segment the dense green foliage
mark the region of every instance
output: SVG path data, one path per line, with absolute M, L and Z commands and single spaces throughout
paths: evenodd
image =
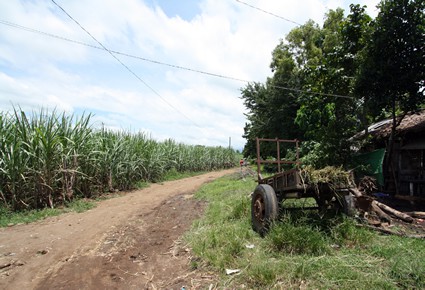
M 397 111 L 404 112 L 416 109 L 424 103 L 425 52 L 425 3 L 421 0 L 383 0 L 379 6 L 380 12 L 377 19 L 373 20 L 360 5 L 351 5 L 351 12 L 345 17 L 343 9 L 331 10 L 327 13 L 322 28 L 311 20 L 295 28 L 277 45 L 272 54 L 271 68 L 273 75 L 264 83 L 251 83 L 242 89 L 242 98 L 248 111 L 244 137 L 248 140 L 243 152 L 245 157 L 255 156 L 255 137 L 266 138 L 299 139 L 303 141 L 304 162 L 317 167 L 348 164 L 350 154 L 350 137 L 374 122 L 389 116 Z M 263 157 L 276 155 L 266 148 Z
M 402 114 L 416 109 L 424 103 L 425 75 L 425 2 L 421 0 L 413 0 L 391 1 L 385 0 L 379 4 L 380 12 L 374 22 L 374 30 L 371 35 L 371 39 L 365 50 L 365 58 L 360 68 L 355 84 L 355 93 L 364 96 L 365 104 L 371 112 L 375 110 L 383 110 L 391 112 L 393 120 L 393 134 L 396 126 L 396 115 L 399 110 Z
M 4 207 L 14 210 L 23 209 L 34 209 L 63 204 L 77 197 L 93 197 L 100 193 L 131 189 L 139 182 L 155 182 L 163 179 L 169 171 L 178 172 L 208 171 L 233 166 L 237 163 L 236 151 L 227 148 L 185 145 L 169 140 L 162 142 L 155 141 L 143 133 L 114 132 L 106 129 L 93 129 L 90 123 L 91 115 L 84 115 L 79 118 L 55 112 L 40 111 L 29 116 L 20 110 L 16 110 L 12 113 L 0 113 L 0 201 Z
M 241 289 L 414 289 L 425 289 L 425 240 L 380 235 L 357 226 L 354 220 L 340 216 L 335 218 L 324 218 L 315 210 L 300 210 L 282 214 L 280 221 L 274 225 L 268 235 L 262 238 L 251 229 L 250 193 L 256 184 L 254 180 L 243 179 L 237 174 L 219 179 L 202 187 L 194 196 L 208 201 L 208 207 L 203 218 L 194 223 L 193 227 L 186 237 L 196 256 L 192 260 L 192 267 L 215 272 L 220 276 L 218 288 Z M 240 273 L 233 276 L 224 275 L 226 269 L 239 269 Z M 292 200 L 299 208 L 306 200 Z

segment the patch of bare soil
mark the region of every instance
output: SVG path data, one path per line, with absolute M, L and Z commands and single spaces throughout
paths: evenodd
M 191 223 L 202 214 L 205 205 L 200 201 L 194 199 L 193 194 L 202 184 L 236 171 L 232 169 L 160 184 L 155 184 L 146 189 L 132 192 L 120 197 L 100 202 L 96 208 L 80 214 L 71 213 L 30 224 L 0 229 L 0 289 L 159 289 L 206 288 L 214 283 L 215 277 L 208 273 L 202 273 L 191 268 L 192 253 L 189 246 L 183 241 L 182 236 L 190 227 Z
M 204 204 L 194 199 L 192 195 L 182 194 L 163 202 L 150 213 L 137 216 L 128 221 L 124 224 L 109 231 L 94 249 L 84 255 L 69 259 L 66 264 L 47 276 L 37 285 L 37 289 L 171 289 L 192 288 L 208 281 L 205 277 L 190 269 L 191 255 L 190 249 L 182 239 L 183 233 L 189 229 L 192 221 L 200 216 L 204 208 Z

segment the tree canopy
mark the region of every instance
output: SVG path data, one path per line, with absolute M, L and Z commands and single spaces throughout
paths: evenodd
M 379 5 L 380 12 L 375 20 L 365 13 L 365 6 L 351 4 L 349 13 L 346 17 L 342 9 L 331 10 L 326 14 L 324 23 L 321 27 L 311 20 L 293 29 L 273 50 L 270 68 L 274 74 L 263 83 L 251 83 L 241 90 L 245 106 L 248 110 L 244 136 L 247 142 L 243 152 L 246 157 L 255 155 L 255 137 L 269 138 L 298 139 L 303 140 L 304 161 L 317 167 L 346 164 L 349 160 L 350 152 L 350 137 L 373 122 L 400 111 L 405 112 L 416 109 L 424 104 L 425 27 L 424 0 L 383 0 Z

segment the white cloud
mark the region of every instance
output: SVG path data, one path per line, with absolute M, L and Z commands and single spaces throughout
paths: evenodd
M 0 31 L 0 110 L 10 109 L 12 103 L 26 109 L 46 107 L 73 112 L 87 111 L 96 113 L 95 120 L 110 128 L 148 131 L 153 137 L 161 139 L 173 138 L 180 142 L 195 144 L 227 146 L 229 136 L 235 148 L 242 148 L 245 141 L 241 137 L 245 122 L 244 109 L 239 90 L 244 83 L 176 69 L 122 56 L 117 56 L 155 91 L 150 89 L 124 68 L 106 52 L 4 25 Z M 271 73 L 269 67 L 272 51 L 278 43 L 296 25 L 234 1 L 203 0 L 199 2 L 200 13 L 188 21 L 178 16 L 169 18 L 159 6 L 146 5 L 142 0 L 102 0 L 80 1 L 57 1 L 60 5 L 94 36 L 110 49 L 160 61 L 242 79 L 257 81 L 264 81 Z M 2 1 L 0 12 L 0 19 L 49 33 L 91 44 L 98 45 L 88 35 L 51 2 L 42 0 Z M 339 0 L 262 1 L 246 0 L 250 4 L 303 24 L 310 18 L 321 24 L 325 11 L 341 6 L 348 10 L 348 2 Z M 369 3 L 371 12 L 378 1 L 361 1 Z

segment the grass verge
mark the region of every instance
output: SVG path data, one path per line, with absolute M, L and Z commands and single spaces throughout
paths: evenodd
M 17 224 L 26 224 L 52 216 L 56 216 L 68 212 L 76 212 L 80 213 L 88 210 L 95 207 L 96 203 L 93 201 L 85 199 L 79 199 L 74 201 L 67 204 L 66 207 L 58 208 L 47 208 L 40 210 L 33 210 L 14 212 L 7 209 L 3 207 L 0 208 L 0 227 L 4 227 L 11 226 Z
M 93 199 L 82 198 L 75 198 L 72 202 L 66 203 L 64 207 L 54 208 L 46 208 L 39 210 L 25 210 L 14 212 L 4 207 L 0 207 L 0 227 L 5 227 L 17 224 L 26 224 L 40 220 L 50 216 L 57 216 L 64 213 L 71 212 L 75 212 L 80 213 L 88 210 L 96 206 L 96 202 L 122 196 L 117 191 L 112 193 L 107 193 L 101 194 Z M 171 181 L 204 174 L 204 171 L 188 172 L 178 172 L 175 170 L 170 170 L 164 177 L 164 181 Z M 148 182 L 139 182 L 134 186 L 140 190 L 149 187 L 150 183 Z
M 191 230 L 185 238 L 192 247 L 196 256 L 194 268 L 201 267 L 209 271 L 215 271 L 221 278 L 221 287 L 240 288 L 279 288 L 290 289 L 294 288 L 321 289 L 425 289 L 425 241 L 391 236 L 382 236 L 362 228 L 356 227 L 356 222 L 351 219 L 342 217 L 330 218 L 322 218 L 316 211 L 293 211 L 282 214 L 281 220 L 274 225 L 266 237 L 262 238 L 251 229 L 250 218 L 250 194 L 256 185 L 255 180 L 242 180 L 239 175 L 232 175 L 217 180 L 202 187 L 194 196 L 208 201 L 208 207 L 203 218 L 195 222 Z M 225 269 L 241 269 L 237 275 L 229 276 L 225 274 Z

